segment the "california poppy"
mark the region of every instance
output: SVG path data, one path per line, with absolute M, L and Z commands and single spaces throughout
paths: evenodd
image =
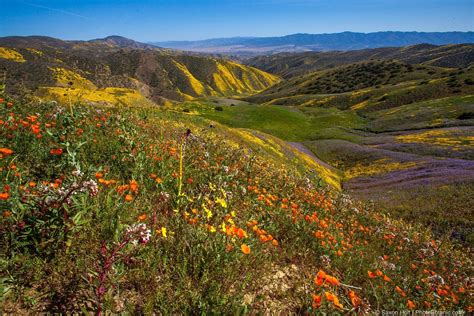
M 63 153 L 63 149 L 59 148 L 54 148 L 50 150 L 50 154 L 53 155 L 61 155 Z
M 5 156 L 13 154 L 13 150 L 12 150 L 8 148 L 0 148 L 0 154 L 5 155 Z
M 368 273 L 367 271 L 369 278 L 376 278 L 377 276 L 377 275 L 369 270 L 368 269 Z
M 312 294 L 313 303 L 312 304 L 313 308 L 319 308 L 321 304 L 322 299 L 321 296 L 321 295 Z
M 125 201 L 129 202 L 133 200 L 133 196 L 128 194 L 127 194 L 124 199 L 125 199 Z
M 357 307 L 361 304 L 361 300 L 360 299 L 355 292 L 351 290 L 350 292 L 349 290 L 349 297 L 353 306 L 356 307 Z
M 335 295 L 329 292 L 325 292 L 325 297 L 327 301 L 331 301 L 337 307 L 342 309 L 343 307 L 343 306 L 339 301 L 338 297 Z
M 246 244 L 242 244 L 241 246 L 241 250 L 244 254 L 248 255 L 246 254 L 250 254 L 251 250 L 250 249 Z
M 413 309 L 417 306 L 410 300 L 408 300 L 407 302 L 407 306 L 409 309 Z

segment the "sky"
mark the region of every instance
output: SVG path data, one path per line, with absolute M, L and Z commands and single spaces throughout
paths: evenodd
M 394 31 L 473 31 L 474 19 L 474 0 L 232 0 L 45 0 L 0 0 L 0 36 L 25 35 L 44 35 L 69 40 L 85 40 L 105 37 L 111 35 L 120 35 L 139 41 L 196 40 L 202 39 L 241 36 L 279 36 L 297 33 L 333 33 L 345 31 L 361 32 Z

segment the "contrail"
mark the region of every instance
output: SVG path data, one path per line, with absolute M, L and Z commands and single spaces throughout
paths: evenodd
M 67 11 L 53 8 L 45 6 L 35 4 L 22 1 L 21 2 L 21 3 L 34 7 L 41 8 L 62 13 L 73 16 L 81 18 L 88 19 L 88 17 L 77 14 Z

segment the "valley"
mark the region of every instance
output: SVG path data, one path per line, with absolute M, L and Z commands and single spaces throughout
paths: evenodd
M 313 154 L 324 180 L 364 201 L 374 201 L 380 209 L 401 218 L 422 223 L 441 235 L 449 234 L 467 245 L 474 241 L 472 209 L 473 205 L 474 153 L 474 47 L 466 44 L 442 46 L 424 45 L 402 48 L 380 48 L 357 51 L 313 53 L 281 54 L 251 59 L 245 63 L 258 68 L 248 67 L 229 60 L 187 55 L 116 37 L 86 42 L 64 42 L 46 38 L 3 38 L 0 42 L 16 48 L 3 47 L 0 63 L 7 69 L 7 92 L 31 90 L 36 99 L 54 99 L 61 102 L 86 102 L 92 104 L 113 104 L 117 106 L 149 106 L 160 103 L 164 110 L 198 116 L 235 128 L 267 133 Z M 465 197 L 464 206 L 453 209 L 453 199 L 459 194 Z M 92 48 L 97 53 L 93 61 L 86 52 Z M 434 191 L 443 197 L 433 198 Z M 38 72 L 31 78 L 31 70 Z M 416 199 L 409 197 L 416 191 Z
M 214 313 L 316 313 L 320 312 L 371 313 L 380 309 L 431 308 L 472 310 L 469 294 L 474 230 L 474 44 L 419 45 L 340 51 L 280 53 L 242 59 L 161 48 L 116 36 L 88 41 L 67 41 L 46 37 L 0 37 L 0 68 L 4 78 L 0 86 L 0 173 L 5 181 L 1 195 L 3 244 L 10 257 L 2 263 L 11 276 L 0 279 L 0 294 L 9 292 L 4 309 L 8 312 L 44 311 L 71 312 L 82 310 L 146 313 L 159 310 L 166 314 L 188 314 L 202 309 Z M 321 270 L 333 271 L 342 282 Z M 323 306 L 317 292 L 326 297 Z

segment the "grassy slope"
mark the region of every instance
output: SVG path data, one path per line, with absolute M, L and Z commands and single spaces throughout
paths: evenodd
M 369 207 L 315 185 L 314 181 L 292 171 L 294 166 L 272 150 L 252 137 L 242 137 L 242 131 L 223 127 L 209 128 L 209 121 L 197 116 L 148 108 L 91 109 L 77 105 L 72 116 L 64 108 L 50 104 L 6 106 L 3 102 L 0 112 L 2 123 L 0 130 L 2 196 L 0 203 L 4 212 L 0 222 L 2 250 L 1 273 L 2 310 L 11 313 L 29 312 L 106 311 L 136 313 L 190 313 L 198 310 L 209 313 L 258 312 L 277 313 L 364 312 L 413 308 L 458 310 L 470 308 L 468 276 L 473 273 L 469 257 L 452 248 L 450 241 L 434 241 L 426 229 L 385 217 Z M 336 278 L 325 280 L 325 286 L 317 285 L 314 278 L 320 268 Z M 149 242 L 133 245 L 130 241 L 140 238 L 139 229 L 151 229 Z M 97 192 L 94 185 L 89 179 L 99 182 Z M 74 173 L 80 168 L 83 174 Z
M 182 106 L 204 117 L 232 126 L 250 128 L 263 131 L 287 140 L 301 142 L 315 153 L 318 158 L 340 170 L 339 177 L 358 198 L 380 200 L 380 211 L 390 211 L 397 216 L 422 223 L 432 227 L 439 234 L 447 234 L 459 239 L 468 244 L 473 237 L 469 227 L 473 220 L 468 216 L 471 203 L 461 203 L 455 207 L 451 201 L 456 195 L 452 194 L 460 187 L 460 192 L 468 192 L 473 183 L 469 181 L 469 176 L 473 171 L 469 162 L 472 158 L 472 130 L 467 128 L 473 124 L 472 118 L 459 118 L 464 114 L 473 112 L 473 102 L 472 95 L 464 95 L 419 102 L 395 107 L 385 110 L 369 111 L 364 119 L 354 110 L 340 110 L 334 107 L 311 106 L 287 107 L 275 105 L 238 105 L 232 106 L 221 104 L 223 111 L 215 111 L 215 103 L 190 103 Z M 411 199 L 412 204 L 404 203 L 402 196 L 416 191 L 424 198 Z M 441 199 L 431 199 L 432 194 L 441 186 L 447 187 L 440 190 Z M 446 219 L 453 212 L 461 216 L 460 221 L 456 218 Z M 419 130 L 423 128 L 447 128 L 431 131 Z M 387 134 L 386 131 L 400 131 L 397 135 Z M 422 200 L 433 201 L 428 204 Z M 455 161 L 450 158 L 463 159 Z M 441 211 L 436 217 L 432 215 Z M 424 185 L 420 179 L 424 179 Z

